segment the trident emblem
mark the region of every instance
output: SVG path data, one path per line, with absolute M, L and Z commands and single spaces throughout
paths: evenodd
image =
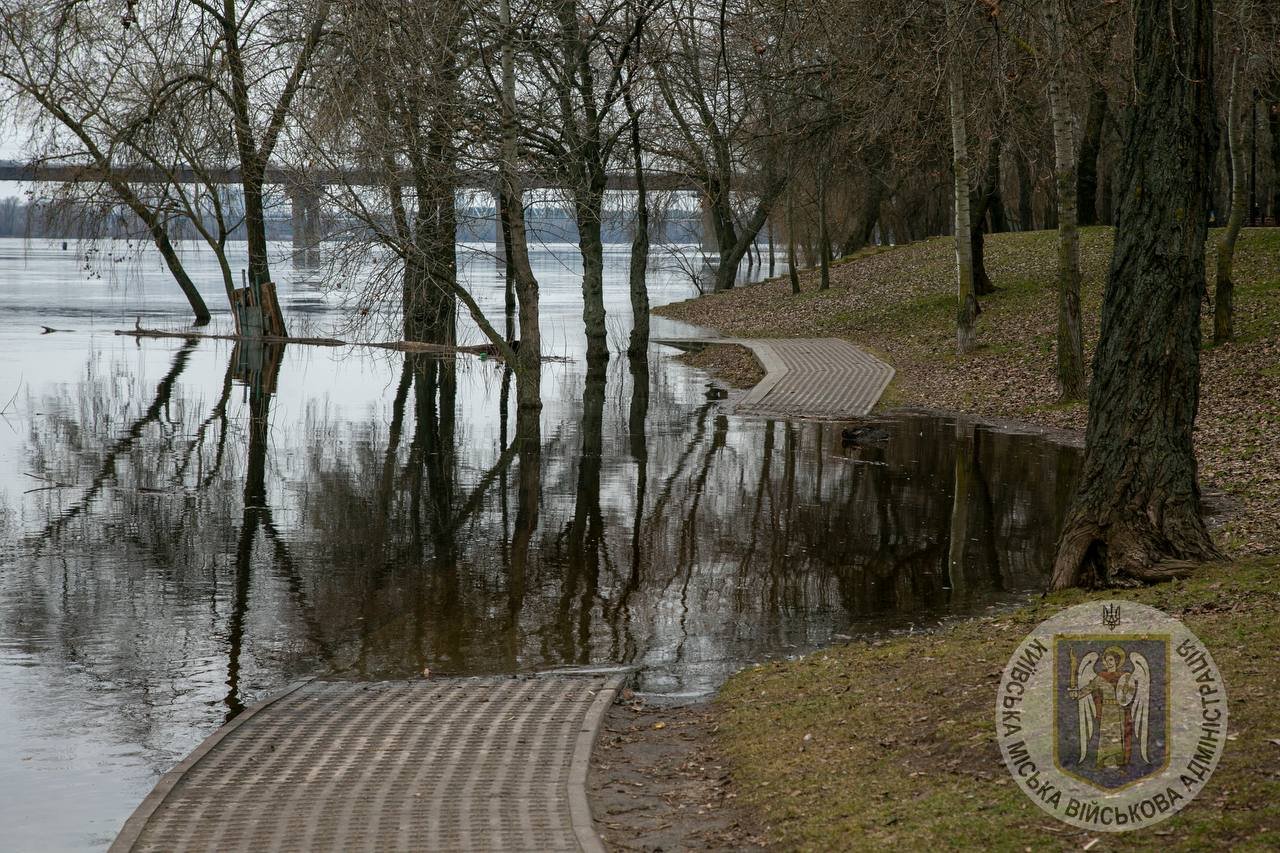
M 1104 626 L 1111 630 L 1115 630 L 1119 625 L 1121 620 L 1119 604 L 1103 605 L 1102 620 Z

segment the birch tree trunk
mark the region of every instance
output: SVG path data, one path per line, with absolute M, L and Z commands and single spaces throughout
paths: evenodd
M 959 60 L 959 43 L 952 46 L 952 54 L 948 61 L 948 79 L 950 118 L 953 149 L 954 191 L 954 230 L 957 265 L 957 349 L 960 354 L 969 353 L 975 346 L 977 305 L 974 287 L 970 216 L 970 179 L 968 169 L 969 160 L 967 148 L 966 112 L 963 66 Z M 947 0 L 946 6 L 949 28 L 959 42 L 958 27 L 960 13 L 957 0 Z
M 1230 213 L 1225 232 L 1217 247 L 1215 288 L 1214 293 L 1214 344 L 1229 342 L 1233 337 L 1233 265 L 1235 248 L 1246 212 L 1246 170 L 1244 153 L 1245 145 L 1240 99 L 1242 87 L 1241 57 L 1239 52 L 1233 55 L 1228 105 L 1228 141 L 1232 175 Z
M 1049 57 L 1050 64 L 1048 93 L 1051 115 L 1055 162 L 1055 183 L 1058 206 L 1058 289 L 1057 379 L 1060 401 L 1075 401 L 1083 398 L 1085 391 L 1080 309 L 1080 263 L 1077 197 L 1077 156 L 1073 123 L 1065 93 L 1065 62 L 1062 28 L 1062 10 L 1058 0 L 1046 0 L 1044 10 L 1050 48 Z

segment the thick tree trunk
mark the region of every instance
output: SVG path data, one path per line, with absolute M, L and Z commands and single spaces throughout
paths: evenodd
M 606 327 L 606 313 L 603 298 L 603 250 L 601 216 L 602 196 L 593 190 L 580 196 L 575 204 L 579 237 L 579 246 L 583 264 L 582 292 L 583 296 L 583 319 L 587 340 L 587 360 L 607 360 L 609 356 Z
M 1116 243 L 1103 304 L 1101 333 L 1090 390 L 1083 475 L 1058 544 L 1051 585 L 1053 589 L 1110 584 L 1126 580 L 1153 581 L 1186 574 L 1194 562 L 1219 556 L 1202 519 L 1193 437 L 1199 397 L 1200 307 L 1205 288 L 1204 244 L 1216 138 L 1213 80 L 1213 13 L 1211 0 L 1135 0 L 1135 102 L 1119 167 Z
M 153 240 L 168 268 L 188 302 L 194 314 L 194 325 L 200 326 L 208 324 L 212 318 L 209 309 L 182 265 L 164 227 L 154 217 L 148 216 L 152 220 L 149 225 Z
M 997 290 L 985 268 L 985 239 L 987 215 L 993 199 L 999 201 L 999 175 L 1000 141 L 997 137 L 992 140 L 988 158 L 988 167 L 983 180 L 976 193 L 976 197 L 971 199 L 971 209 L 970 213 L 971 231 L 970 239 L 973 264 L 974 289 L 976 296 L 989 295 Z
M 1078 213 L 1078 225 L 1091 226 L 1098 224 L 1098 162 L 1101 146 L 1102 135 L 1108 107 L 1108 92 L 1102 85 L 1096 85 L 1091 92 L 1077 163 L 1076 186 Z
M 756 208 L 747 221 L 742 223 L 740 231 L 734 226 L 732 212 L 727 203 L 713 205 L 713 213 L 716 220 L 717 236 L 719 241 L 720 263 L 716 271 L 715 284 L 716 292 L 733 288 L 740 262 L 760 231 L 771 212 L 772 206 L 786 182 L 775 180 L 772 184 L 763 188 L 758 198 Z
M 1051 42 L 1049 84 L 1048 91 L 1053 133 L 1055 161 L 1055 182 L 1058 212 L 1058 288 L 1057 379 L 1060 401 L 1073 401 L 1083 399 L 1086 384 L 1083 357 L 1080 306 L 1080 259 L 1076 193 L 1077 189 L 1076 156 L 1073 124 L 1066 98 L 1064 78 L 1066 63 L 1063 47 L 1062 12 L 1057 0 L 1048 0 L 1045 7 L 1046 28 Z
M 1234 252 L 1246 213 L 1245 136 L 1240 105 L 1242 85 L 1240 55 L 1233 56 L 1228 104 L 1227 153 L 1232 172 L 1230 212 L 1225 231 L 1217 247 L 1215 288 L 1214 293 L 1214 344 L 1223 344 L 1234 337 L 1233 320 L 1233 272 Z
M 954 223 L 957 264 L 957 307 L 956 320 L 958 353 L 965 354 L 972 350 L 976 343 L 976 330 L 977 302 L 975 293 L 970 218 L 970 184 L 967 147 L 966 112 L 963 73 L 963 64 L 954 55 L 949 62 L 948 76 L 950 117 L 953 149 L 954 191 Z M 957 0 L 947 0 L 947 17 L 954 30 L 958 22 Z

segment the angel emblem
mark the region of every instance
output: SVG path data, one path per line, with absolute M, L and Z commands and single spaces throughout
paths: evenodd
M 1120 645 L 1104 648 L 1100 658 L 1097 652 L 1090 652 L 1077 662 L 1074 650 L 1071 655 L 1069 697 L 1078 702 L 1079 748 L 1077 766 L 1084 765 L 1088 759 L 1094 733 L 1099 732 L 1093 766 L 1099 770 L 1123 770 L 1129 766 L 1136 746 L 1144 764 L 1150 764 L 1148 749 L 1148 722 L 1150 703 L 1151 670 L 1147 658 L 1137 651 L 1126 652 Z

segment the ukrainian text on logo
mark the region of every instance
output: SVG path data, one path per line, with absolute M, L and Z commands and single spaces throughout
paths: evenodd
M 1200 793 L 1216 766 L 1227 739 L 1227 690 L 1208 650 L 1182 623 L 1158 610 L 1131 602 L 1107 601 L 1075 606 L 1038 625 L 1018 646 L 1005 669 L 996 700 L 996 734 L 1006 766 L 1024 792 L 1043 810 L 1068 823 L 1094 831 L 1122 831 L 1149 826 L 1174 814 Z

